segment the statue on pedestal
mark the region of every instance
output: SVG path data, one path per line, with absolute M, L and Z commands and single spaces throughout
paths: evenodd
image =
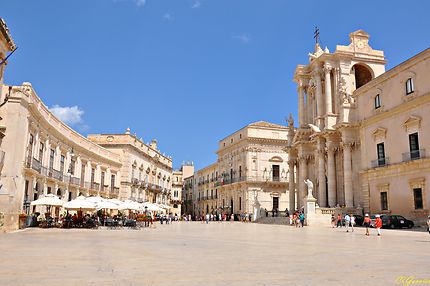
M 311 180 L 307 179 L 304 181 L 307 186 L 308 190 L 308 194 L 307 197 L 309 198 L 313 198 L 313 184 Z

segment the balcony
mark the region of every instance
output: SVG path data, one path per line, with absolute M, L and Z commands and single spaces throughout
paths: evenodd
M 119 193 L 119 188 L 117 187 L 111 187 L 110 192 L 111 194 L 115 194 L 118 195 Z
M 383 158 L 382 158 L 375 160 L 371 161 L 371 166 L 372 168 L 383 167 L 389 165 L 389 158 L 387 157 Z
M 235 183 L 244 182 L 255 182 L 264 183 L 268 182 L 279 183 L 284 183 L 288 182 L 288 179 L 286 178 L 275 176 L 276 177 L 270 176 L 272 177 L 266 176 L 241 176 L 243 177 L 231 178 L 233 179 L 227 178 L 223 179 L 225 180 L 217 181 L 215 184 L 216 187 L 219 186 L 227 185 Z
M 420 159 L 426 157 L 425 153 L 425 149 L 421 149 L 419 150 L 414 150 L 409 152 L 403 153 L 402 152 L 402 156 L 403 162 Z
M 71 177 L 70 180 L 70 184 L 72 184 L 78 186 L 79 186 L 81 182 L 80 178 L 75 177 Z
M 56 179 L 60 181 L 62 181 L 63 180 L 63 176 L 62 172 L 61 172 L 57 170 L 53 169 L 51 170 L 52 172 L 52 178 Z
M 89 182 L 85 181 L 84 184 L 84 186 L 83 187 L 87 189 L 90 189 L 92 185 L 91 182 Z
M 39 173 L 41 173 L 41 167 L 42 167 L 40 162 L 37 159 L 33 158 L 32 157 L 31 164 L 31 168 Z M 29 165 L 28 167 L 30 167 Z

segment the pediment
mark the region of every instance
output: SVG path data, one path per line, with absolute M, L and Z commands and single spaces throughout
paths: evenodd
M 282 158 L 278 156 L 276 156 L 272 157 L 270 160 L 269 158 L 269 162 L 277 162 L 282 163 L 283 161 L 283 159 Z
M 405 121 L 404 121 L 403 125 L 406 129 L 407 130 L 408 128 L 415 127 L 419 128 L 420 126 L 421 121 L 421 117 L 412 115 Z
M 377 138 L 384 138 L 386 137 L 387 129 L 383 127 L 379 127 L 375 129 L 372 133 L 372 134 L 374 138 L 375 141 L 376 139 Z

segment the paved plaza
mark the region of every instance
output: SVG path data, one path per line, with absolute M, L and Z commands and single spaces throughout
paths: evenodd
M 286 226 L 214 222 L 207 225 L 197 222 L 180 222 L 169 225 L 157 224 L 156 228 L 136 230 L 109 230 L 105 229 L 91 230 L 33 229 L 12 233 L 0 234 L 0 285 L 401 285 L 395 281 L 400 276 L 413 276 L 417 279 L 430 279 L 429 264 L 430 235 L 425 232 L 386 230 L 380 238 L 373 232 L 370 237 L 365 237 L 363 228 L 356 228 L 353 233 L 346 233 L 344 229 L 318 228 L 309 227 L 302 229 Z

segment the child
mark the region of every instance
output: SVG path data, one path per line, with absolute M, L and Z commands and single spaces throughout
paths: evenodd
M 366 232 L 365 235 L 367 236 L 371 235 L 369 233 L 369 229 L 371 221 L 369 215 L 367 214 L 365 214 L 365 218 L 364 219 L 363 224 L 366 228 Z
M 377 235 L 380 236 L 381 236 L 382 221 L 380 217 L 380 215 L 376 215 L 375 226 L 377 230 Z

